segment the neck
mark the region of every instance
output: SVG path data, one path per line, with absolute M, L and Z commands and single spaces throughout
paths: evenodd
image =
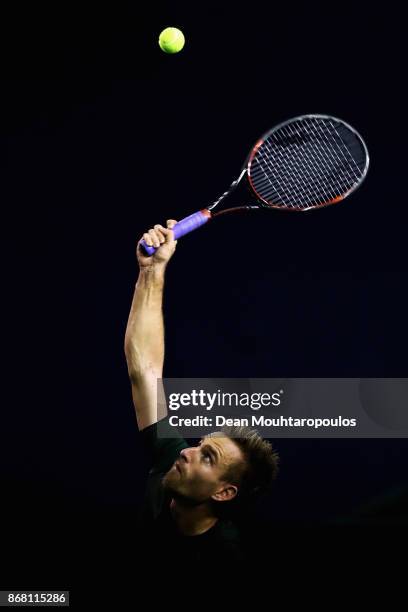
M 194 506 L 189 506 L 174 498 L 173 498 L 170 504 L 170 508 L 172 516 L 175 521 L 180 532 L 185 535 L 192 536 L 201 534 L 207 531 L 215 525 L 218 520 L 207 504 L 205 504 Z

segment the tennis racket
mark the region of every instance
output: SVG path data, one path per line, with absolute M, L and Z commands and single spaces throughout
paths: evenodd
M 305 211 L 334 204 L 346 198 L 361 185 L 367 173 L 369 165 L 369 156 L 367 148 L 362 138 L 355 129 L 340 119 L 325 115 L 314 114 L 299 116 L 288 120 L 274 127 L 257 141 L 246 159 L 238 178 L 232 182 L 231 187 L 209 206 L 183 219 L 174 226 L 174 238 L 178 239 L 182 236 L 198 228 L 219 215 L 253 209 L 266 208 L 294 211 Z M 212 212 L 227 196 L 233 192 L 241 182 L 246 184 L 252 197 L 252 203 Z M 148 246 L 143 239 L 141 246 L 145 253 L 151 257 L 158 248 Z

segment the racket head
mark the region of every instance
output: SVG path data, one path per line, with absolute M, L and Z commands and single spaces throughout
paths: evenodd
M 341 201 L 355 191 L 363 182 L 367 174 L 369 166 L 369 153 L 363 138 L 352 126 L 340 119 L 329 115 L 317 114 L 308 114 L 292 118 L 277 125 L 262 136 L 255 144 L 244 163 L 247 181 L 260 206 L 266 208 L 301 211 L 324 207 Z

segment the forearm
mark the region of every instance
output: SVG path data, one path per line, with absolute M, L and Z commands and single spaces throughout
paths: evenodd
M 125 352 L 128 368 L 129 376 L 134 379 L 142 375 L 147 371 L 154 371 L 158 377 L 162 376 L 164 357 L 163 295 L 165 271 L 165 266 L 153 266 L 145 268 L 141 268 L 135 289 L 125 335 Z

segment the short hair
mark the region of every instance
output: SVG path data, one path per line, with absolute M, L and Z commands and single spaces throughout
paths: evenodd
M 273 482 L 276 478 L 279 470 L 279 456 L 270 442 L 262 438 L 256 430 L 243 426 L 239 427 L 229 427 L 223 428 L 221 432 L 218 432 L 214 435 L 228 437 L 238 446 L 244 456 L 244 461 L 237 461 L 228 467 L 224 475 L 224 479 L 238 487 L 238 493 L 236 497 L 241 499 L 241 501 L 256 497 L 270 489 Z

